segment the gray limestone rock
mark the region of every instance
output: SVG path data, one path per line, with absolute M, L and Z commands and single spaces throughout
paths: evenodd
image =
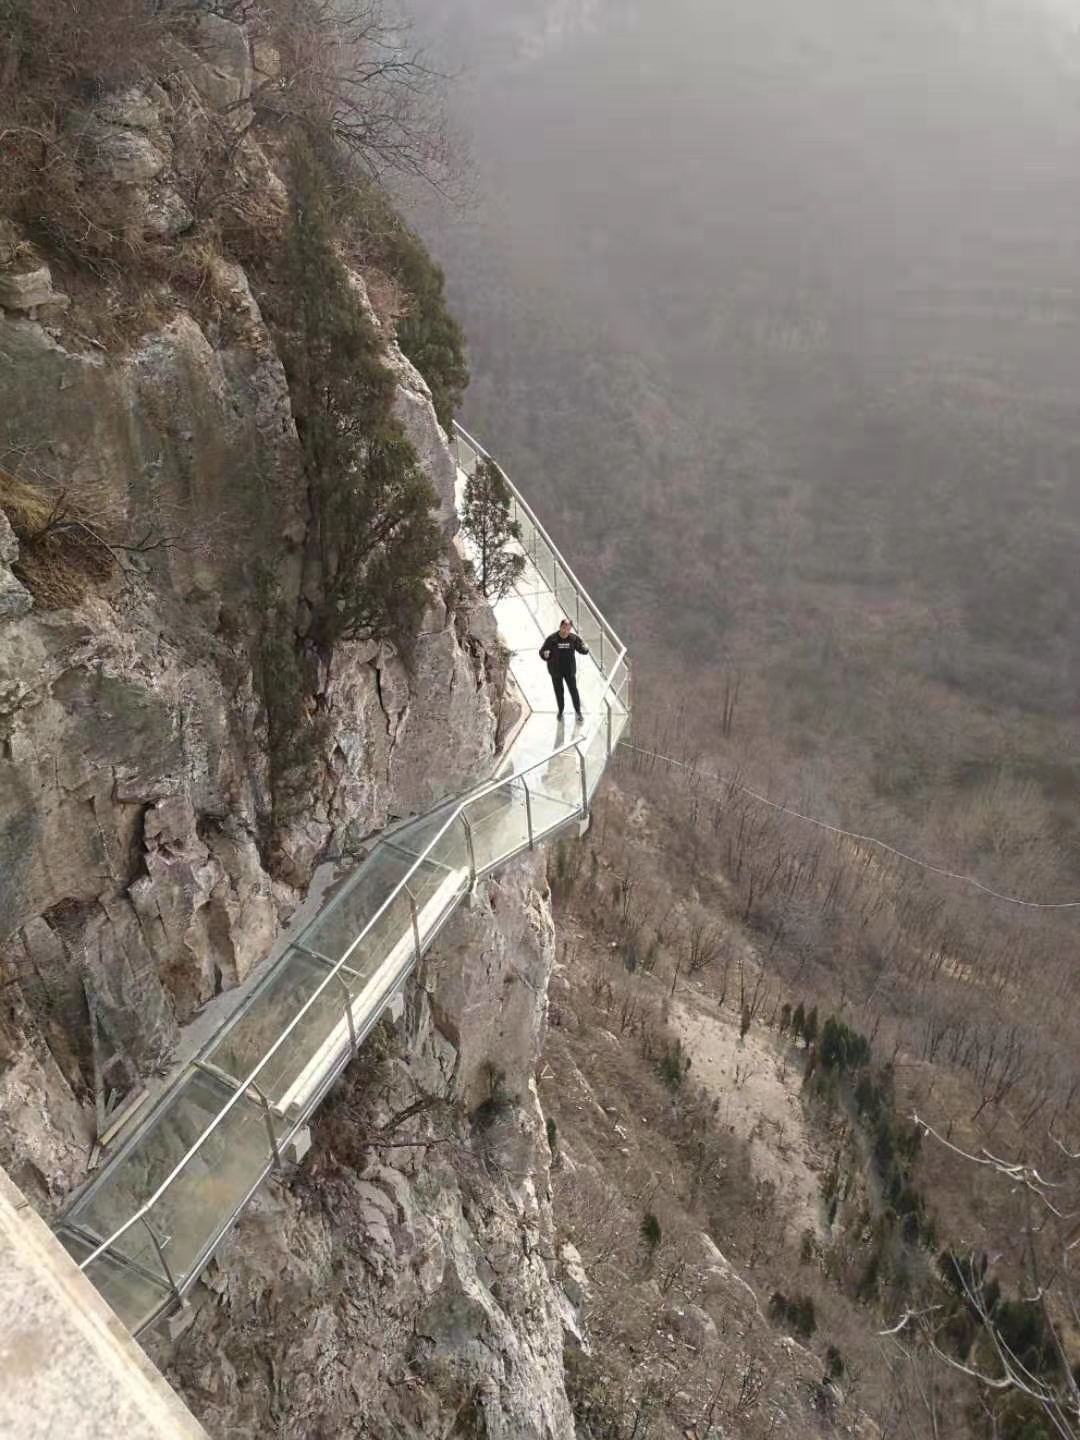
M 144 208 L 144 231 L 155 238 L 168 239 L 181 234 L 194 224 L 194 216 L 178 192 L 166 184 L 159 184 L 148 191 Z
M 107 124 L 148 131 L 156 129 L 162 123 L 162 110 L 168 103 L 166 94 L 160 87 L 146 85 L 132 87 L 109 94 L 96 101 L 93 108 L 96 117 Z
M 286 603 L 296 605 L 308 521 L 301 452 L 282 364 L 243 270 L 220 259 L 209 266 L 216 315 L 203 325 L 182 306 L 119 354 L 69 349 L 34 323 L 0 316 L 0 404 L 13 444 L 33 448 L 43 467 L 64 475 L 73 504 L 91 503 L 106 533 L 137 536 L 148 522 L 184 541 L 140 554 L 116 585 L 91 591 L 74 611 L 25 613 L 30 600 L 10 600 L 0 656 L 0 971 L 7 982 L 0 1017 L 0 1155 L 43 1206 L 85 1171 L 94 1070 L 89 1013 L 96 1015 L 110 1085 L 121 1091 L 169 1064 L 182 1028 L 217 992 L 239 983 L 274 945 L 281 916 L 307 884 L 316 858 L 351 831 L 363 835 L 475 782 L 492 766 L 500 661 L 489 613 L 463 597 L 450 565 L 436 581 L 411 665 L 375 642 L 341 646 L 321 684 L 315 743 L 304 763 L 302 813 L 273 832 L 251 573 L 269 565 Z M 327 1121 L 293 1188 L 265 1192 L 214 1268 L 215 1295 L 189 1334 L 192 1372 L 219 1433 L 259 1433 L 275 1401 L 240 1380 L 222 1337 L 256 1308 L 284 1394 L 303 1396 L 293 1434 L 353 1432 L 381 1407 L 401 1440 L 426 1435 L 447 1367 L 468 1364 L 469 1397 L 493 1440 L 567 1440 L 573 1429 L 561 1379 L 565 1298 L 546 1268 L 555 1246 L 547 1189 L 548 1151 L 533 1079 L 553 950 L 540 861 L 509 867 L 481 907 L 446 930 L 398 1020 L 400 1049 L 383 1082 L 348 1098 L 365 1112 L 361 1124 Z M 252 87 L 248 38 L 240 25 L 206 15 L 168 94 L 145 88 L 108 97 L 79 120 L 89 180 L 117 186 L 155 235 L 175 235 L 189 221 L 169 169 L 176 115 L 202 115 L 201 104 L 244 102 Z M 400 414 L 451 523 L 454 467 L 423 381 L 391 343 Z M 384 1126 L 428 1094 L 455 1147 L 360 1149 L 366 1127 Z M 513 1117 L 481 1138 L 466 1118 L 479 1102 L 492 1056 L 502 1057 Z M 426 1315 L 431 1383 L 412 1412 L 411 1387 L 383 1384 Z M 286 199 L 268 158 L 249 135 L 236 151 L 239 183 L 273 207 Z M 8 527 L 0 524 L 0 579 L 18 552 Z M 516 1179 L 493 1181 L 484 1164 L 502 1156 Z
M 701 1308 L 693 1304 L 681 1305 L 667 1305 L 662 1312 L 662 1318 L 669 1328 L 693 1349 L 700 1350 L 717 1339 L 717 1328 L 711 1317 Z
M 14 619 L 26 614 L 32 608 L 32 598 L 26 589 L 6 565 L 0 563 L 0 620 Z
M 578 1309 L 586 1305 L 591 1297 L 591 1286 L 580 1253 L 574 1245 L 569 1242 L 565 1242 L 560 1246 L 559 1253 L 563 1289 L 571 1303 Z
M 199 16 L 195 37 L 196 54 L 183 45 L 175 47 L 182 68 L 207 105 L 216 110 L 225 112 L 251 96 L 254 75 L 249 38 L 243 26 L 209 12 Z
M 111 124 L 93 115 L 80 119 L 73 139 L 87 171 L 112 184 L 143 185 L 157 177 L 168 165 L 168 157 L 146 134 L 123 125 Z
M 63 298 L 53 291 L 49 267 L 45 265 L 21 272 L 0 274 L 0 308 L 11 311 L 31 311 L 40 306 L 52 304 Z
M 19 554 L 18 542 L 7 515 L 0 509 L 0 564 L 9 565 L 17 561 Z

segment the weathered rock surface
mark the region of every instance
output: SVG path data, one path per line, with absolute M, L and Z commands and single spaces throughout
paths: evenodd
M 299 446 L 283 369 L 242 269 L 218 260 L 210 278 L 232 322 L 220 343 L 188 314 L 178 313 L 119 360 L 69 350 L 35 324 L 0 319 L 0 404 L 13 443 L 110 524 L 179 541 L 152 546 L 111 592 L 88 596 L 76 610 L 39 614 L 9 568 L 18 550 L 5 520 L 0 546 L 0 967 L 40 1026 L 42 1039 L 71 1095 L 88 1105 L 96 1083 L 90 1034 L 91 1004 L 112 1088 L 121 1093 L 169 1061 L 180 1028 L 215 994 L 241 980 L 272 946 L 282 908 L 267 863 L 300 894 L 320 856 L 469 784 L 488 771 L 495 739 L 493 635 L 475 635 L 461 593 L 435 588 L 410 670 L 385 646 L 340 646 L 325 682 L 320 739 L 305 779 L 304 807 L 268 850 L 268 764 L 249 613 L 251 568 L 271 556 L 285 594 L 299 583 L 306 516 Z M 14 1173 L 36 1148 L 73 1156 L 44 1132 L 19 1144 L 0 1135 L 0 1157 Z M 417 388 L 408 428 L 431 451 L 439 427 Z M 21 1183 L 39 1201 L 61 1189 L 55 1168 L 33 1163 L 49 1181 Z
M 140 185 L 156 178 L 168 165 L 168 156 L 146 135 L 124 125 L 111 124 L 93 115 L 79 121 L 75 143 L 83 154 L 88 172 L 104 181 L 119 185 Z
M 0 510 L 0 622 L 26 614 L 32 606 L 32 600 L 25 588 L 12 572 L 10 566 L 18 560 L 19 547 L 7 516 Z
M 308 496 L 284 367 L 243 268 L 200 246 L 200 304 L 187 303 L 154 277 L 143 332 L 127 332 L 121 352 L 87 339 L 95 307 L 64 328 L 43 329 L 40 307 L 57 305 L 47 266 L 15 278 L 32 260 L 15 232 L 0 238 L 0 413 L 21 473 L 58 488 L 114 542 L 113 564 L 64 610 L 36 604 L 11 572 L 19 547 L 0 510 L 0 1161 L 34 1203 L 49 1211 L 85 1176 L 95 1138 L 95 1096 L 121 1097 L 168 1068 L 185 1026 L 215 994 L 239 983 L 268 951 L 320 858 L 484 777 L 512 712 L 500 704 L 505 665 L 488 609 L 467 587 L 449 547 L 408 667 L 388 645 L 347 642 L 326 662 L 303 655 L 318 678 L 295 813 L 273 809 L 258 607 L 264 587 L 296 611 L 310 542 Z M 160 1357 L 216 1435 L 334 1437 L 372 1433 L 418 1440 L 466 1419 L 491 1440 L 567 1440 L 574 1433 L 562 1380 L 562 1340 L 577 1324 L 556 1278 L 546 1139 L 533 1081 L 553 945 L 540 861 L 527 861 L 483 887 L 474 909 L 455 917 L 412 985 L 395 1033 L 370 1043 L 317 1121 L 314 1150 L 290 1182 L 260 1195 L 196 1294 L 196 1321 L 176 1350 L 160 1339 Z M 255 76 L 248 32 L 222 16 L 200 15 L 191 47 L 173 41 L 168 77 L 99 99 L 71 119 L 64 142 L 107 229 L 163 247 L 193 224 L 191 176 L 209 110 L 237 133 L 233 178 L 246 203 L 278 215 L 288 198 L 269 158 L 246 128 Z M 454 530 L 454 464 L 424 380 L 387 335 L 387 359 L 398 381 L 395 410 L 437 492 L 447 536 Z M 274 57 L 263 50 L 258 80 L 274 74 Z
M 146 234 L 159 239 L 169 239 L 181 234 L 194 224 L 194 216 L 180 194 L 168 184 L 161 184 L 148 189 L 144 203 L 144 229 Z
M 0 274 L 0 309 L 16 312 L 35 312 L 41 307 L 54 307 L 67 304 L 67 297 L 53 291 L 50 268 L 43 265 L 28 270 Z
M 225 111 L 250 97 L 252 91 L 253 69 L 249 37 L 243 26 L 213 13 L 205 13 L 199 17 L 195 41 L 200 60 L 189 72 L 206 101 L 216 109 Z

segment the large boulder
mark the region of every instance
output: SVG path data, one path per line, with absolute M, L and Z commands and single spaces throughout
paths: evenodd
M 40 265 L 33 268 L 0 274 L 0 308 L 14 312 L 33 312 L 43 306 L 58 306 L 66 303 L 66 297 L 53 290 L 49 266 Z
M 86 172 L 102 181 L 118 184 L 143 185 L 159 176 L 169 163 L 169 157 L 144 132 L 104 121 L 95 115 L 80 119 L 75 132 L 74 141 Z

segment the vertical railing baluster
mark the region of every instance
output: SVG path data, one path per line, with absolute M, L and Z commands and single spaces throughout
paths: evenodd
M 164 1253 L 164 1246 L 156 1234 L 147 1217 L 143 1216 L 141 1221 L 150 1238 L 159 1261 L 168 1281 L 169 1285 L 178 1304 L 183 1305 L 183 1296 L 178 1283 Z
M 612 754 L 612 735 L 613 731 L 612 716 L 612 707 L 610 698 L 605 697 L 606 721 L 606 753 L 609 760 Z
M 461 817 L 465 834 L 469 863 L 469 871 L 470 889 L 475 886 L 477 879 L 477 874 L 475 848 L 472 826 L 466 814 L 462 813 Z
M 582 811 L 584 816 L 589 815 L 589 798 L 588 793 L 587 770 L 584 751 L 582 750 L 580 742 L 576 742 L 574 748 L 577 753 L 579 762 L 582 800 Z
M 358 1052 L 358 1044 L 352 1007 L 351 996 L 348 985 L 340 971 L 336 977 L 342 987 L 344 1008 L 350 1037 L 350 1047 L 354 1057 Z
M 255 1093 L 262 1106 L 275 1166 L 278 1170 L 282 1169 L 282 1162 L 272 1115 L 268 1099 L 262 1089 L 253 1081 L 250 1085 L 250 1089 Z
M 418 964 L 422 957 L 421 950 L 419 920 L 415 897 L 410 889 L 406 888 L 409 900 L 416 958 Z
M 522 777 L 521 782 L 525 795 L 528 840 L 529 849 L 535 849 L 535 840 L 533 828 L 531 794 L 526 780 Z

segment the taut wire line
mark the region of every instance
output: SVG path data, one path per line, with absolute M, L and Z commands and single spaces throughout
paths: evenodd
M 748 796 L 757 802 L 773 810 L 844 838 L 875 847 L 908 863 L 939 876 L 966 884 L 1000 901 L 1033 910 L 1061 910 L 1080 909 L 1080 900 L 1065 902 L 1038 902 L 1005 894 L 990 887 L 971 875 L 949 870 L 903 851 L 876 837 L 851 831 L 799 811 L 775 801 L 730 777 L 700 769 L 695 765 L 620 740 L 618 747 L 723 784 Z

